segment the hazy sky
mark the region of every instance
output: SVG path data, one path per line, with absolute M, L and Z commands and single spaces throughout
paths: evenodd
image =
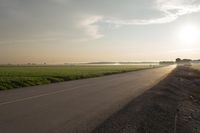
M 194 41 L 193 34 L 200 30 L 200 0 L 0 0 L 0 63 L 29 63 L 27 62 L 41 63 L 45 62 L 50 63 L 80 62 L 101 61 L 146 61 L 173 60 L 177 57 L 199 59 L 200 57 L 200 39 Z M 190 30 L 186 33 L 182 30 L 189 25 L 197 31 Z M 184 41 L 188 36 L 192 43 Z M 185 36 L 182 35 L 182 41 L 179 36 L 183 32 Z M 200 34 L 195 34 L 196 38 L 200 38 Z

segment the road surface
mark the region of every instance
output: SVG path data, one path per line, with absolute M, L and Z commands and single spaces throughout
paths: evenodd
M 165 77 L 176 67 L 173 66 L 144 70 L 126 73 L 94 78 L 58 83 L 54 84 L 30 87 L 7 91 L 0 91 L 0 132 L 3 133 L 80 133 L 89 132 L 112 114 L 120 109 L 128 103 L 128 102 L 152 87 Z

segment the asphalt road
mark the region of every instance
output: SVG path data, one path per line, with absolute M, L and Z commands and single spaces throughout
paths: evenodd
M 3 133 L 80 133 L 89 132 L 95 127 L 102 122 L 107 118 L 113 113 L 117 111 L 127 104 L 128 102 L 152 87 L 152 86 L 156 84 L 168 74 L 176 67 L 174 66 L 165 67 L 152 69 L 119 74 L 95 78 L 86 79 L 66 82 L 47 85 L 23 88 L 15 90 L 5 91 L 0 91 L 0 132 Z

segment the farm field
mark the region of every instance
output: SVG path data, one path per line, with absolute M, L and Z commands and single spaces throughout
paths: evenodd
M 133 71 L 158 67 L 158 65 L 95 65 L 79 66 L 81 65 L 66 66 L 62 65 L 64 66 L 1 66 L 0 69 L 0 90 L 6 90 L 23 87 L 46 84 L 65 81 L 74 80 L 78 79 L 94 77 L 112 74 L 126 72 Z
M 199 70 L 200 70 L 200 65 L 193 65 L 192 68 Z

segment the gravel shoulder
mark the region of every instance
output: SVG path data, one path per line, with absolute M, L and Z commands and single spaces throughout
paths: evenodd
M 113 115 L 103 123 L 95 129 L 92 133 L 200 133 L 200 71 L 192 69 L 188 67 L 178 66 L 170 75 L 158 84 L 135 99 L 122 109 Z

